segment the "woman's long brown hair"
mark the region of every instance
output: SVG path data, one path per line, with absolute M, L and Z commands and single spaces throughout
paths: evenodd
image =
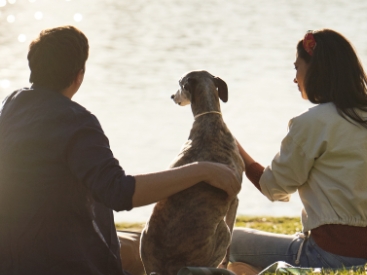
M 318 30 L 312 33 L 317 43 L 312 56 L 307 53 L 303 47 L 303 39 L 297 44 L 297 53 L 299 57 L 306 61 L 309 65 L 306 75 L 305 82 L 305 87 L 308 98 L 311 102 L 317 104 L 330 102 L 334 103 L 340 115 L 367 128 L 367 119 L 362 117 L 357 111 L 360 110 L 367 112 L 367 79 L 366 75 L 354 49 L 349 41 L 339 33 L 329 29 Z

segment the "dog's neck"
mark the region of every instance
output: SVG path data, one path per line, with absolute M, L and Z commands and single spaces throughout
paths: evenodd
M 195 120 L 199 117 L 207 114 L 217 114 L 222 115 L 222 113 L 217 111 L 207 111 L 209 112 L 204 112 L 196 115 L 194 118 Z

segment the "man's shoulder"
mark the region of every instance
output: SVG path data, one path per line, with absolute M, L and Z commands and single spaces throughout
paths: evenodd
M 57 92 L 34 88 L 22 88 L 10 94 L 3 103 L 5 108 L 10 108 L 12 113 L 25 112 L 31 113 L 36 117 L 42 117 L 46 120 L 59 120 L 79 123 L 84 120 L 97 119 L 86 108 Z
M 62 112 L 69 111 L 76 115 L 90 115 L 91 113 L 84 107 L 76 102 L 75 102 L 58 92 L 54 91 L 50 91 L 38 89 L 29 89 L 23 91 L 29 93 L 29 97 L 34 97 L 34 101 L 38 103 L 42 108 L 51 109 L 57 112 Z M 28 92 L 34 92 L 32 94 Z

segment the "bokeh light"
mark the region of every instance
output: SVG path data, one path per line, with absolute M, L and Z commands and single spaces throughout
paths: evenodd
M 8 3 L 11 4 L 15 4 L 16 2 L 16 0 L 8 0 Z
M 15 16 L 11 14 L 12 15 L 8 15 L 7 17 L 7 21 L 10 23 L 16 22 L 15 21 Z
M 10 87 L 10 81 L 6 79 L 2 79 L 1 81 L 0 79 L 0 87 L 5 89 Z
M 0 0 L 0 7 L 2 7 L 6 6 L 6 2 L 7 4 L 6 0 Z
M 36 11 L 34 15 L 35 19 L 40 20 L 43 18 L 43 13 L 41 11 L 37 11 L 37 13 Z
M 83 17 L 82 14 L 78 13 L 77 13 L 75 14 L 74 15 L 74 19 L 77 23 L 78 22 L 82 21 Z
M 22 43 L 26 41 L 27 39 L 25 34 L 20 34 L 18 37 L 18 41 Z
M 29 0 L 29 2 L 33 3 L 37 0 Z

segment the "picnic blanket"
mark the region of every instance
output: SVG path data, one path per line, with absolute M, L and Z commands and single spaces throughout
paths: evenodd
M 367 274 L 367 264 L 364 266 L 360 266 L 348 267 L 341 269 L 312 268 L 306 268 L 296 267 L 289 264 L 285 262 L 279 261 L 269 266 L 261 271 L 258 275 L 266 275 L 270 274 L 281 275 L 303 275 L 318 274 L 322 275 L 331 274 L 341 274 L 337 271 L 349 271 L 357 272 L 360 274 Z M 185 267 L 180 269 L 177 275 L 236 275 L 229 270 L 217 268 L 197 267 Z
M 289 264 L 285 262 L 279 261 L 269 266 L 260 272 L 258 275 L 272 274 L 281 275 L 308 275 L 312 273 L 313 274 L 341 274 L 337 271 L 345 271 L 343 270 L 350 271 L 358 272 L 361 274 L 367 274 L 367 264 L 363 266 L 345 267 L 347 268 L 339 269 L 316 268 L 306 268 L 296 267 Z

